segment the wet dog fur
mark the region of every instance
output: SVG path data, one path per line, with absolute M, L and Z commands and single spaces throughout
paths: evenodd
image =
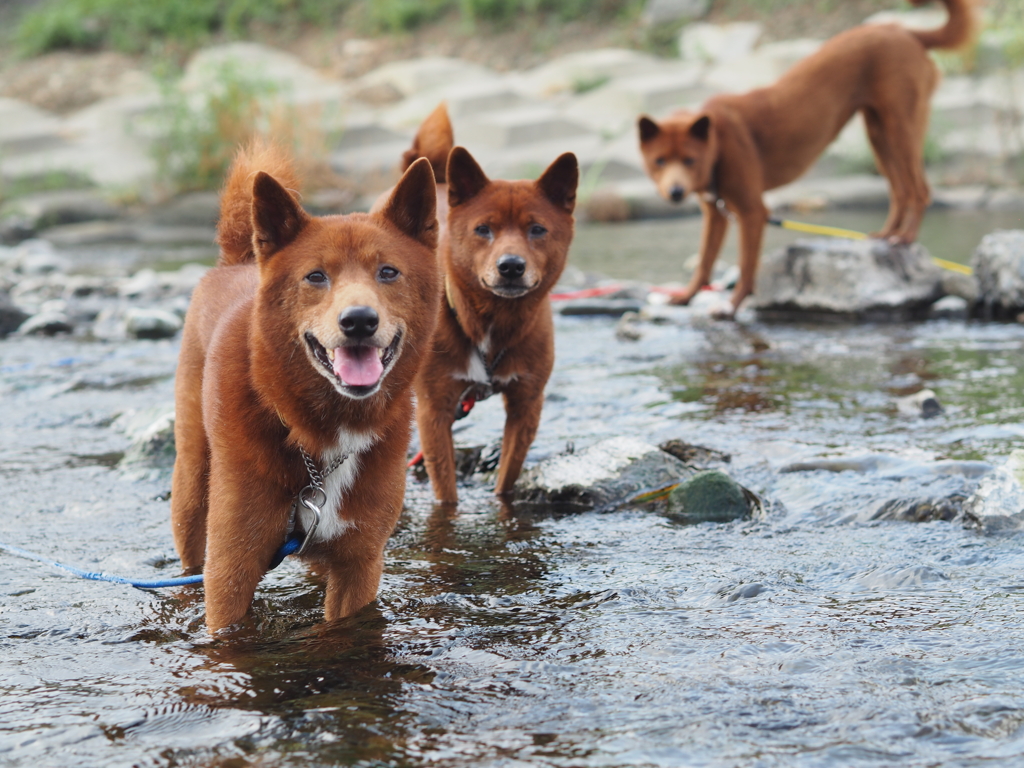
M 643 115 L 638 119 L 640 146 L 646 169 L 664 198 L 679 203 L 690 193 L 699 193 L 703 219 L 699 265 L 686 288 L 674 297 L 673 303 L 684 304 L 711 279 L 712 268 L 725 238 L 729 213 L 738 220 L 740 243 L 740 276 L 724 316 L 731 316 L 753 290 L 767 212 L 762 199 L 763 192 L 793 181 L 807 170 L 857 111 L 863 114 L 879 170 L 888 178 L 891 192 L 889 216 L 877 236 L 895 243 L 914 242 L 930 195 L 923 168 L 923 147 L 929 116 L 929 101 L 940 76 L 927 51 L 931 48 L 956 48 L 970 40 L 975 24 L 971 0 L 943 0 L 949 12 L 948 24 L 937 30 L 915 31 L 894 24 L 863 25 L 837 35 L 792 68 L 774 85 L 739 95 L 716 95 L 698 111 L 680 111 L 659 122 Z M 929 0 L 911 0 L 917 6 Z
M 257 586 L 287 535 L 292 505 L 310 479 L 299 448 L 306 450 L 321 471 L 343 453 L 349 457 L 325 480 L 322 522 L 303 556 L 326 580 L 325 618 L 329 621 L 352 614 L 375 598 L 383 566 L 383 550 L 402 509 L 405 484 L 405 459 L 413 416 L 412 383 L 435 326 L 442 289 L 436 255 L 435 184 L 428 160 L 413 163 L 377 214 L 313 217 L 303 211 L 293 190 L 299 188 L 288 155 L 271 145 L 257 144 L 238 154 L 223 191 L 218 236 L 221 260 L 198 284 L 185 322 L 176 385 L 176 446 L 171 508 L 174 539 L 185 570 L 204 573 L 207 626 L 213 631 L 232 625 L 245 617 Z

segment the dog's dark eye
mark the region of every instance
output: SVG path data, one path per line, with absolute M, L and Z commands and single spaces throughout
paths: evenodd
M 476 227 L 474 231 L 478 236 L 485 237 L 490 237 L 492 233 L 491 228 L 485 224 L 481 224 Z
M 695 159 L 691 157 L 685 157 L 682 161 L 684 166 L 690 167 L 694 165 Z
M 391 282 L 397 279 L 400 274 L 399 270 L 391 266 L 386 265 L 381 267 L 378 272 L 378 279 L 382 282 Z
M 317 270 L 308 274 L 305 279 L 308 282 L 315 285 L 321 285 L 327 283 L 328 281 L 326 274 L 321 271 Z
M 542 226 L 537 224 L 535 224 L 530 227 L 529 232 L 529 236 L 535 238 L 540 237 L 546 234 L 548 230 Z
M 666 163 L 666 158 L 664 157 L 659 157 L 655 159 L 655 164 L 658 166 L 664 166 Z

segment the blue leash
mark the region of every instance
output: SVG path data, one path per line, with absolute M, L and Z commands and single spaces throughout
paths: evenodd
M 105 573 L 88 571 L 52 560 L 26 550 L 0 542 L 0 550 L 27 559 L 43 563 L 66 571 L 85 579 L 129 585 L 141 589 L 155 589 L 203 583 L 203 575 L 198 575 L 160 580 L 138 580 Z M 276 568 L 288 556 L 299 550 L 304 538 L 297 534 L 290 537 L 275 554 L 270 565 L 270 570 Z

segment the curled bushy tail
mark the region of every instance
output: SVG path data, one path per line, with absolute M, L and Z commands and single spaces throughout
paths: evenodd
M 430 161 L 437 184 L 446 183 L 446 168 L 448 156 L 454 145 L 454 136 L 446 105 L 443 101 L 421 124 L 414 139 L 412 147 L 403 154 L 402 172 L 406 171 L 419 157 L 425 157 Z
M 220 247 L 219 265 L 232 265 L 254 260 L 252 208 L 254 175 L 261 170 L 273 177 L 298 200 L 299 179 L 291 154 L 277 145 L 258 138 L 239 150 L 228 172 L 226 181 L 221 193 L 219 218 L 216 241 Z
M 927 48 L 953 49 L 958 48 L 973 39 L 976 29 L 976 15 L 972 0 L 942 0 L 948 11 L 949 16 L 947 22 L 943 27 L 932 30 L 916 30 L 911 33 Z M 930 0 L 910 0 L 915 5 L 923 5 Z

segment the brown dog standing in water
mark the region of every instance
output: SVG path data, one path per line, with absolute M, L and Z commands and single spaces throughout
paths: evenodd
M 304 540 L 302 556 L 326 576 L 325 619 L 348 616 L 375 599 L 383 566 L 383 549 L 403 507 L 405 460 L 413 415 L 412 382 L 435 326 L 442 289 L 436 255 L 435 183 L 428 161 L 413 163 L 377 215 L 310 217 L 289 190 L 297 187 L 290 159 L 275 147 L 256 145 L 237 157 L 223 191 L 218 236 L 220 261 L 197 286 L 186 320 L 176 382 L 176 459 L 172 493 L 172 528 L 184 569 L 204 571 L 207 626 L 214 631 L 239 621 L 247 612 L 257 586 L 293 528 Z M 314 511 L 304 500 L 319 508 L 319 523 L 314 527 Z
M 891 190 L 890 214 L 878 236 L 894 243 L 914 242 L 930 195 L 923 168 L 923 145 L 927 129 L 930 101 L 940 74 L 926 51 L 931 48 L 957 48 L 969 40 L 975 27 L 971 0 L 943 0 L 949 12 L 948 24 L 938 30 L 912 31 L 897 25 L 864 25 L 839 34 L 787 72 L 776 84 L 741 95 L 713 96 L 698 113 L 679 111 L 659 123 L 644 115 L 639 120 L 640 147 L 647 170 L 664 198 L 680 203 L 688 192 L 699 192 L 703 219 L 699 265 L 686 289 L 675 296 L 672 303 L 686 304 L 710 280 L 712 268 L 725 237 L 729 212 L 738 218 L 740 237 L 740 275 L 725 316 L 731 316 L 753 289 L 767 213 L 761 194 L 794 180 L 809 167 L 858 110 L 863 114 L 879 170 L 888 178 Z M 929 0 L 910 0 L 920 6 Z
M 554 364 L 554 331 L 548 295 L 563 271 L 574 232 L 573 214 L 578 180 L 578 162 L 572 153 L 561 154 L 536 181 L 490 180 L 466 149 L 456 146 L 448 155 L 445 177 L 448 208 L 447 226 L 442 225 L 438 254 L 444 272 L 446 301 L 440 307 L 435 338 L 416 379 L 417 421 L 426 466 L 436 499 L 447 504 L 457 502 L 455 456 L 451 425 L 472 403 L 493 393 L 502 393 L 507 412 L 495 493 L 504 494 L 512 490 L 539 425 L 545 386 Z M 426 133 L 452 131 L 442 105 L 421 127 L 414 146 L 440 148 L 444 143 Z

